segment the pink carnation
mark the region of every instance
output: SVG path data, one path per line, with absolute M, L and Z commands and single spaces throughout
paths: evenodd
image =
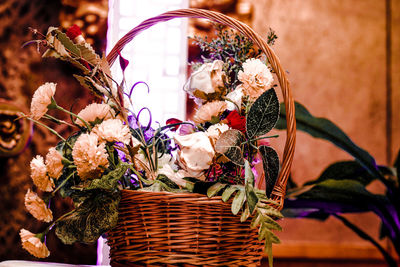
M 42 85 L 35 91 L 35 92 L 32 98 L 31 107 L 30 112 L 31 110 L 31 117 L 36 120 L 38 120 L 48 111 L 48 107 L 51 103 L 56 90 L 56 84 L 54 83 L 46 83 Z
M 54 188 L 54 184 L 52 180 L 47 175 L 47 168 L 45 164 L 44 165 L 44 160 L 42 156 L 38 155 L 34 158 L 33 158 L 30 164 L 31 172 L 31 177 L 34 183 L 39 189 L 47 192 L 51 192 Z
M 46 156 L 46 165 L 48 172 L 49 176 L 55 179 L 57 179 L 61 176 L 63 168 L 62 159 L 62 155 L 53 147 L 51 148 L 50 148 L 48 153 Z
M 52 211 L 48 209 L 45 203 L 36 193 L 32 192 L 28 189 L 28 190 L 25 196 L 25 206 L 29 212 L 33 216 L 38 220 L 46 222 L 50 222 L 53 220 Z
M 20 236 L 22 244 L 22 247 L 29 252 L 29 253 L 38 258 L 45 258 L 49 256 L 51 254 L 46 246 L 36 235 L 25 229 L 21 229 L 20 232 Z
M 106 151 L 104 143 L 98 143 L 98 136 L 94 134 L 81 134 L 75 144 L 72 151 L 72 154 L 74 162 L 77 167 L 77 171 L 82 180 L 89 179 L 99 178 L 103 171 L 103 167 L 108 167 L 109 163 L 107 159 L 108 155 Z
M 128 126 L 124 125 L 121 120 L 117 119 L 110 119 L 104 121 L 100 124 L 95 127 L 92 131 L 103 140 L 107 141 L 108 142 L 121 142 L 127 144 L 129 143 L 131 136 L 131 134 Z
M 104 104 L 92 103 L 87 106 L 78 113 L 78 116 L 87 122 L 95 122 L 96 120 L 100 120 L 100 121 L 109 119 L 113 118 L 113 112 L 111 108 L 108 104 Z M 75 119 L 75 123 L 85 128 L 85 124 L 79 119 Z

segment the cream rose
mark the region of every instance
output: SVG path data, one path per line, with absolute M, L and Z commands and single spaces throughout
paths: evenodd
M 212 125 L 208 128 L 206 133 L 212 141 L 214 145 L 222 133 L 230 129 L 230 128 L 227 124 L 223 123 L 220 123 Z
M 205 63 L 197 70 L 191 75 L 188 82 L 185 86 L 185 89 L 188 93 L 204 100 L 207 100 L 207 94 L 219 92 L 223 89 L 224 85 L 223 78 L 225 74 L 223 70 L 224 63 L 220 60 L 216 60 L 211 63 Z
M 234 91 L 231 92 L 226 95 L 226 99 L 230 99 L 225 101 L 227 104 L 227 109 L 232 111 L 233 110 L 237 110 L 241 108 L 242 100 L 242 99 L 244 95 L 242 87 L 240 85 L 236 87 Z
M 22 243 L 22 247 L 29 252 L 29 253 L 38 258 L 45 258 L 49 256 L 51 254 L 46 246 L 36 235 L 25 229 L 21 229 L 19 234 L 20 234 L 21 241 Z
M 180 149 L 178 152 L 178 161 L 183 170 L 185 170 L 188 174 L 192 176 L 197 177 L 201 176 L 203 171 L 209 168 L 212 163 L 215 153 L 215 152 L 210 140 L 205 132 L 196 132 L 191 134 L 182 136 L 178 135 L 174 136 L 175 142 L 179 145 Z
M 35 91 L 35 92 L 32 98 L 31 107 L 30 112 L 31 110 L 31 117 L 36 120 L 38 120 L 44 116 L 47 112 L 48 111 L 48 107 L 51 103 L 56 90 L 56 84 L 54 83 L 46 83 L 42 85 Z
M 264 64 L 261 60 L 252 58 L 246 60 L 242 66 L 244 71 L 239 71 L 238 75 L 238 79 L 242 82 L 243 93 L 248 96 L 253 100 L 257 99 L 260 95 L 272 86 L 273 81 L 273 77 L 267 65 Z
M 38 220 L 46 222 L 50 222 L 53 220 L 52 211 L 48 209 L 45 203 L 36 193 L 32 192 L 28 189 L 28 190 L 25 196 L 25 206 L 29 212 L 33 216 Z

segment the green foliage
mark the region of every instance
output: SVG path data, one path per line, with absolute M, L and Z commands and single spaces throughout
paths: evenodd
M 218 194 L 221 190 L 227 186 L 226 184 L 216 183 L 214 184 L 208 188 L 207 192 L 207 196 L 210 198 Z
M 269 89 L 260 96 L 251 106 L 246 118 L 246 128 L 247 136 L 251 139 L 255 137 L 263 135 L 267 133 L 273 129 L 279 117 L 279 102 L 276 93 L 274 89 Z
M 130 166 L 129 164 L 122 162 L 121 162 L 115 167 L 117 168 L 101 176 L 100 178 L 91 180 L 88 183 L 81 187 L 74 187 L 74 189 L 76 189 L 84 191 L 97 189 L 98 190 L 114 191 L 117 186 L 118 182 L 126 172 Z
M 358 161 L 339 161 L 341 162 L 336 162 L 327 167 L 323 172 L 318 178 L 318 179 L 306 182 L 304 185 L 309 185 L 316 184 L 323 181 L 330 179 L 341 180 L 347 179 L 351 179 L 359 182 L 365 186 L 371 183 L 376 177 L 372 175 L 362 167 Z
M 259 146 L 259 151 L 261 155 L 263 163 L 263 167 L 266 181 L 266 195 L 269 197 L 271 194 L 279 174 L 280 165 L 279 164 L 279 158 L 277 153 L 272 147 L 264 146 Z
M 216 143 L 215 148 L 216 152 L 220 153 L 226 156 L 230 160 L 234 163 L 240 166 L 244 166 L 244 159 L 241 147 L 244 140 L 244 136 L 239 130 L 233 129 L 229 129 L 221 134 Z
M 116 225 L 118 218 L 118 206 L 120 199 L 120 193 L 104 193 L 90 194 L 83 201 L 74 211 L 63 218 L 56 223 L 56 236 L 61 239 L 64 244 L 71 244 L 77 241 L 88 243 L 94 242 L 99 238 L 101 234 L 111 229 Z
M 104 95 L 110 97 L 111 95 L 111 93 L 105 88 L 98 84 L 91 78 L 87 76 L 82 76 L 74 74 L 73 76 L 76 78 L 83 87 L 88 89 L 96 95 L 96 96 L 101 97 Z

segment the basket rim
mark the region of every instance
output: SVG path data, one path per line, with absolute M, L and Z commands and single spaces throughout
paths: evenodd
M 112 65 L 126 44 L 133 40 L 138 34 L 158 23 L 167 21 L 176 18 L 201 18 L 206 19 L 223 24 L 237 30 L 248 38 L 252 40 L 254 44 L 258 46 L 267 57 L 269 62 L 277 77 L 282 93 L 286 111 L 286 119 L 287 123 L 286 138 L 281 167 L 278 178 L 272 191 L 270 198 L 279 204 L 278 209 L 282 209 L 286 191 L 286 187 L 289 176 L 294 154 L 296 138 L 296 131 L 295 108 L 294 101 L 285 69 L 281 65 L 279 59 L 271 48 L 264 39 L 249 26 L 235 19 L 221 13 L 203 9 L 189 8 L 187 9 L 180 9 L 166 12 L 154 17 L 148 19 L 142 22 L 127 33 L 116 43 L 106 58 L 110 65 Z

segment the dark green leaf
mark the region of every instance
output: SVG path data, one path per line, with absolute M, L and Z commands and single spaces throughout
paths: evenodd
M 236 194 L 232 202 L 231 210 L 234 215 L 238 214 L 239 211 L 242 207 L 245 202 L 245 194 L 244 190 L 239 190 Z
M 278 177 L 280 167 L 279 162 L 279 157 L 277 153 L 272 147 L 264 146 L 259 146 L 259 151 L 262 157 L 263 165 L 264 172 L 266 181 L 266 194 L 269 198 L 270 197 Z
M 364 185 L 357 181 L 353 180 L 336 180 L 330 179 L 321 182 L 315 185 L 308 190 L 300 194 L 297 198 L 300 199 L 309 199 L 315 201 L 328 201 L 334 203 L 342 203 L 351 204 L 357 207 L 367 207 L 374 204 L 381 204 L 387 202 L 387 198 L 383 195 L 373 194 L 366 190 Z
M 118 181 L 126 172 L 128 169 L 130 165 L 126 163 L 122 162 L 120 162 L 117 166 L 115 170 L 113 170 L 97 179 L 93 179 L 88 185 L 83 188 L 83 190 L 90 190 L 97 189 L 104 190 L 113 191 L 116 189 Z
M 77 241 L 85 243 L 90 243 L 95 241 L 105 232 L 111 229 L 116 225 L 118 218 L 118 206 L 120 198 L 120 193 L 116 193 L 112 194 L 96 194 L 91 197 L 86 199 L 74 212 L 56 223 L 56 236 L 61 239 L 64 244 L 71 244 Z
M 374 176 L 379 178 L 381 180 L 385 179 L 379 171 L 376 165 L 375 159 L 366 151 L 357 146 L 341 129 L 328 119 L 314 117 L 304 106 L 297 102 L 295 102 L 295 113 L 297 125 L 297 129 L 308 133 L 314 137 L 324 139 L 331 142 L 351 155 L 365 168 Z M 281 103 L 281 112 L 280 119 L 275 127 L 278 129 L 286 129 L 286 113 L 284 105 Z
M 216 142 L 215 146 L 216 152 L 217 152 L 224 155 L 235 164 L 242 166 L 244 165 L 244 159 L 242 154 L 241 145 L 244 139 L 243 134 L 238 130 L 234 129 L 230 129 L 222 133 L 219 138 Z
M 269 132 L 275 125 L 278 119 L 279 115 L 279 102 L 276 93 L 274 89 L 269 89 L 260 96 L 253 104 L 250 108 L 246 118 L 246 130 L 247 134 L 250 139 L 254 138 L 254 137 L 263 135 Z
M 359 162 L 355 161 L 342 161 L 334 163 L 324 170 L 318 179 L 306 183 L 303 185 L 309 185 L 318 183 L 328 179 L 341 180 L 347 179 L 350 180 L 355 180 L 359 182 L 364 185 L 367 185 L 377 178 L 373 176 L 363 168 Z
M 169 177 L 163 174 L 159 174 L 156 179 L 160 181 L 166 185 L 170 188 L 175 189 L 179 189 L 179 187 L 175 182 L 168 178 Z
M 207 196 L 210 198 L 218 194 L 218 192 L 227 186 L 227 184 L 215 183 L 217 184 L 215 184 L 208 188 L 207 192 Z
M 199 180 L 194 183 L 193 192 L 196 193 L 207 195 L 207 191 L 210 187 L 216 183 L 217 182 L 211 182 L 201 181 Z
M 400 149 L 397 155 L 396 159 L 394 163 L 394 167 L 396 170 L 396 174 L 399 179 L 400 177 Z

